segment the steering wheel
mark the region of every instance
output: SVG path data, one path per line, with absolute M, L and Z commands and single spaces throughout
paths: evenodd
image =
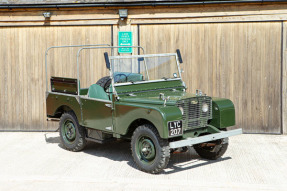
M 120 81 L 121 76 L 125 76 L 125 82 L 127 82 L 128 81 L 128 78 L 127 75 L 121 73 L 120 74 L 117 74 L 114 76 L 114 80 L 116 83 Z M 117 78 L 119 78 L 117 79 Z M 117 77 L 118 76 L 118 77 Z

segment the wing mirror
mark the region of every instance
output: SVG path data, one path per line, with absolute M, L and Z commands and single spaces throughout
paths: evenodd
M 106 51 L 104 54 L 107 70 L 108 68 L 110 71 L 110 64 L 108 54 Z
M 144 61 L 144 58 L 143 57 L 139 57 L 138 59 L 139 63 L 140 61 Z
M 179 49 L 177 49 L 176 52 L 178 57 L 179 63 L 183 63 L 182 57 Z

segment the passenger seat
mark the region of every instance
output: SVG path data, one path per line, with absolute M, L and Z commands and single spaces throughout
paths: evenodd
M 101 99 L 105 100 L 109 100 L 109 98 L 107 94 L 102 87 L 96 84 L 94 84 L 90 86 L 88 91 L 88 95 L 90 98 Z

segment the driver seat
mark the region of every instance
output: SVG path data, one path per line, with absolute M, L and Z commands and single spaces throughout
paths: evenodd
M 90 98 L 101 99 L 105 100 L 109 100 L 109 98 L 107 94 L 102 87 L 96 84 L 94 84 L 90 86 L 88 91 L 88 95 Z

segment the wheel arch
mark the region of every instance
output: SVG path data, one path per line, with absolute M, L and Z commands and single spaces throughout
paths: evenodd
M 59 118 L 61 117 L 63 113 L 68 112 L 73 112 L 75 115 L 77 117 L 75 113 L 72 108 L 67 105 L 62 105 L 60 106 L 56 109 L 56 110 L 54 114 L 54 117 Z
M 137 118 L 139 119 L 134 119 L 136 120 L 132 121 L 128 127 L 126 135 L 129 139 L 130 138 L 135 130 L 136 130 L 136 128 L 144 124 L 149 124 L 153 126 L 154 128 L 155 126 L 155 128 L 158 133 L 158 130 L 154 124 L 149 120 L 144 118 Z
M 140 118 L 140 121 L 144 120 L 153 125 L 157 130 L 161 138 L 165 139 L 169 138 L 168 134 L 167 123 L 168 121 L 179 120 L 181 119 L 182 115 L 180 111 L 177 107 L 162 107 L 155 105 L 146 105 L 134 103 L 118 103 L 115 108 L 116 112 L 115 115 L 116 119 L 114 125 L 115 123 L 116 128 L 115 128 L 117 133 L 125 136 L 130 135 L 129 133 L 133 130 L 134 126 L 133 126 Z
M 80 123 L 81 125 L 81 113 L 77 113 L 76 110 L 71 107 L 67 105 L 60 105 L 62 106 L 58 106 L 57 110 L 56 108 L 55 111 L 52 116 L 48 116 L 54 118 L 61 118 L 62 115 L 66 112 L 72 112 L 76 118 L 79 124 Z

